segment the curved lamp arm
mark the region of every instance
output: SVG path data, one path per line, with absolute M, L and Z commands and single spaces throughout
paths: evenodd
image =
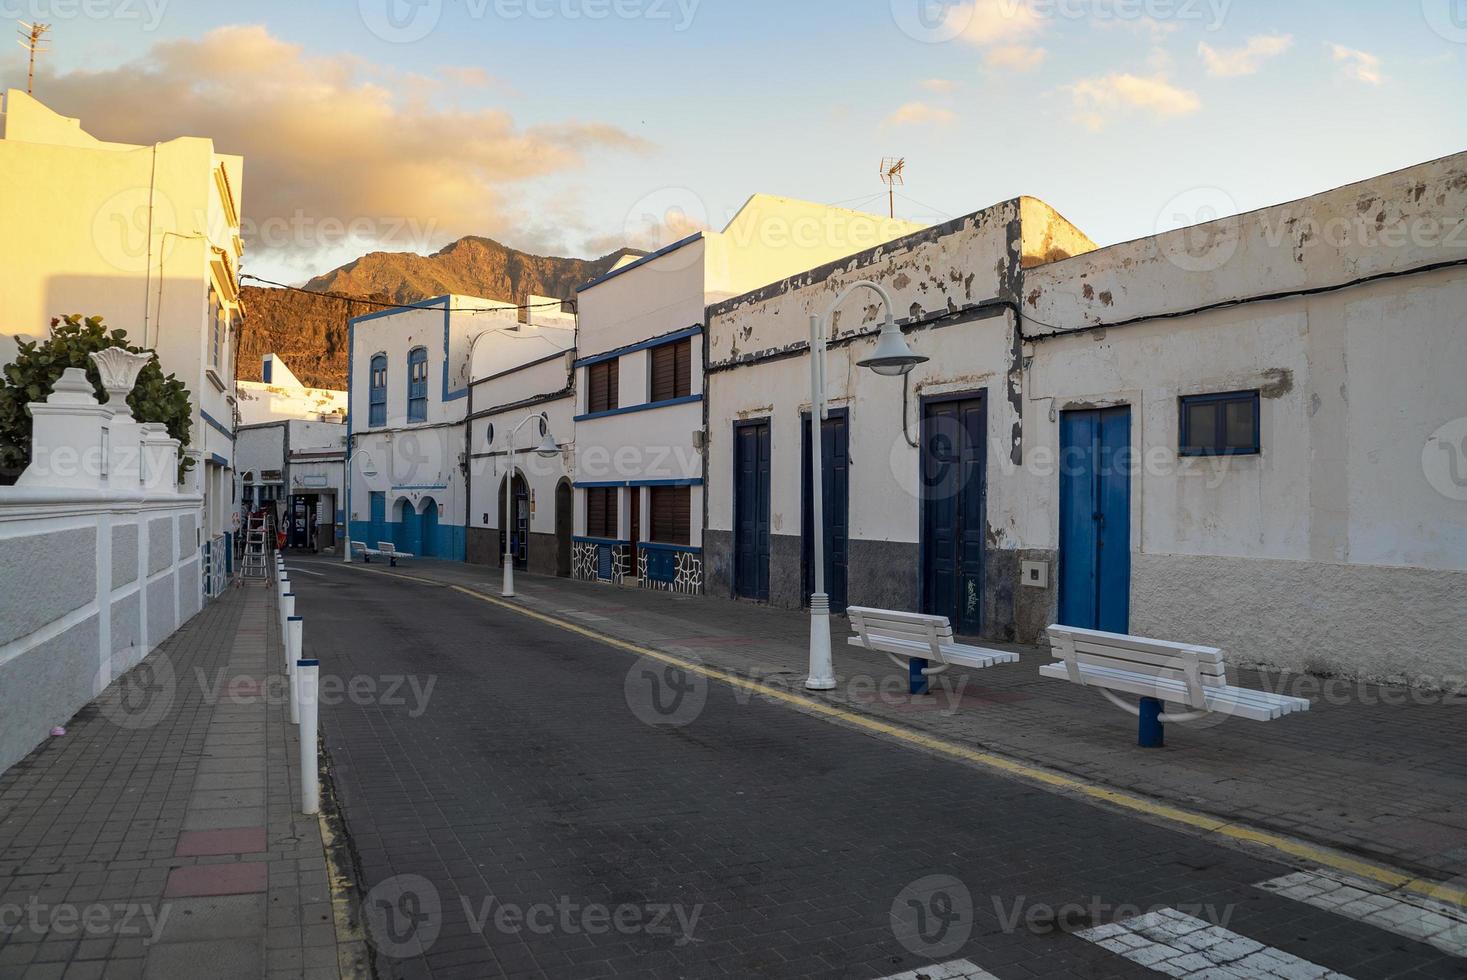
M 863 279 L 850 284 L 840 293 L 827 309 L 826 317 L 836 309 L 857 290 L 863 288 L 872 290 L 880 297 L 884 304 L 889 317 L 894 316 L 894 308 L 892 298 L 883 286 L 869 279 Z

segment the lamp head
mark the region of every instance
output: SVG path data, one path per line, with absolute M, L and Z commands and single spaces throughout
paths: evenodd
M 890 312 L 888 312 L 875 349 L 870 356 L 858 362 L 860 366 L 869 368 L 879 375 L 897 377 L 907 374 L 918 364 L 925 362 L 930 358 L 913 351 L 903 337 Z
M 560 454 L 560 449 L 550 432 L 547 419 L 543 414 L 540 421 L 541 439 L 534 451 L 537 455 L 546 458 L 554 457 Z

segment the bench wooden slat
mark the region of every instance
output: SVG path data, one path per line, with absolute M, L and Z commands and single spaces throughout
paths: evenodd
M 1052 640 L 1056 634 L 1067 634 L 1077 642 L 1088 641 L 1144 652 L 1163 653 L 1177 651 L 1190 651 L 1219 658 L 1223 655 L 1220 648 L 1194 644 L 1189 644 L 1083 628 L 1052 624 L 1047 630 Z
M 1207 689 L 1204 703 L 1207 710 L 1259 721 L 1270 721 L 1291 713 L 1308 710 L 1309 702 L 1304 699 L 1233 687 Z M 1145 697 L 1154 697 L 1177 704 L 1187 704 L 1185 684 L 1168 678 L 1148 677 L 1094 667 L 1083 667 L 1082 673 L 1088 685 Z M 1064 680 L 1069 680 L 1064 664 L 1052 663 L 1039 668 L 1042 676 Z
M 906 658 L 910 661 L 921 660 L 937 665 L 923 669 L 926 674 L 938 673 L 951 664 L 979 668 L 1018 661 L 1018 654 L 956 643 L 950 622 L 946 617 L 863 607 L 848 607 L 847 614 L 856 635 L 849 638 L 847 644 Z
M 1015 663 L 1019 662 L 1019 655 L 1015 653 L 959 644 L 943 644 L 940 649 L 944 663 L 975 668 L 984 668 L 1001 664 Z M 859 636 L 848 637 L 848 645 L 903 655 L 911 655 L 921 659 L 929 659 L 930 651 L 926 645 L 912 642 L 886 639 L 874 639 L 868 643 Z

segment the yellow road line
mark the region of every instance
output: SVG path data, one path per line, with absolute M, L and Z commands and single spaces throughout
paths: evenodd
M 641 656 L 789 704 L 807 713 L 823 716 L 933 752 L 1034 783 L 1069 792 L 1200 832 L 1267 848 L 1316 865 L 1467 908 L 1467 889 L 1423 878 L 1326 848 L 1192 811 L 1067 775 L 1035 767 L 1003 756 L 955 743 L 712 667 L 606 635 L 574 623 L 459 585 L 385 570 L 379 573 L 437 587 L 447 588 L 557 628 Z

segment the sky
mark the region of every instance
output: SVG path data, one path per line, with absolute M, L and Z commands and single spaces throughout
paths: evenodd
M 51 23 L 35 95 L 102 138 L 144 143 L 181 136 L 211 136 L 220 151 L 245 155 L 246 272 L 297 283 L 375 248 L 428 252 L 469 233 L 542 254 L 596 256 L 623 245 L 650 248 L 699 227 L 721 228 L 751 194 L 761 192 L 884 212 L 888 203 L 877 171 L 885 156 L 906 158 L 906 182 L 895 201 L 897 217 L 934 224 L 1024 193 L 1046 200 L 1101 245 L 1269 205 L 1467 149 L 1467 0 L 311 0 L 220 3 L 201 0 L 0 0 L 0 18 Z M 25 87 L 25 53 L 11 45 L 0 57 L 0 87 Z

